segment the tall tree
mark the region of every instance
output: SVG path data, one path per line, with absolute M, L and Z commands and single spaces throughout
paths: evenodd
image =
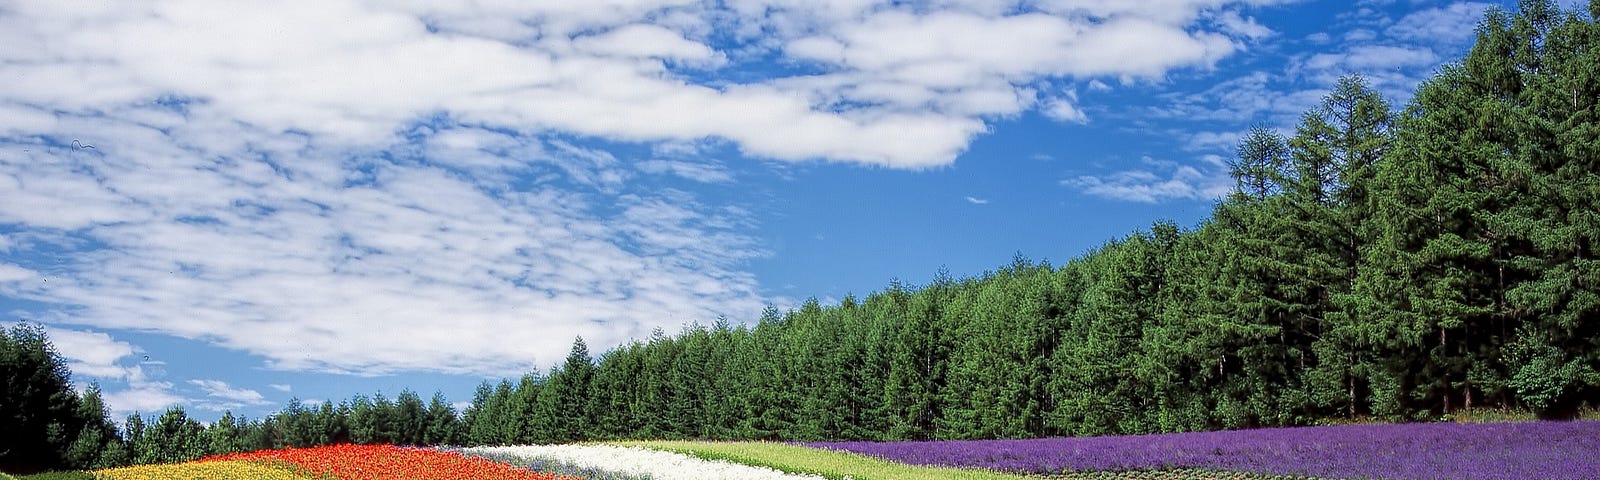
M 425 413 L 426 424 L 421 444 L 434 446 L 445 445 L 461 445 L 464 441 L 462 431 L 462 423 L 453 406 L 449 403 L 441 392 L 436 391 L 431 398 L 426 408 Z
M 941 416 L 939 399 L 944 385 L 949 347 L 949 335 L 941 328 L 943 311 L 955 283 L 943 270 L 930 285 L 914 292 L 903 291 L 898 283 L 891 284 L 889 296 L 896 305 L 904 301 L 903 316 L 895 324 L 889 350 L 889 368 L 885 386 L 885 401 L 889 424 L 888 439 L 927 440 L 935 435 L 935 419 Z
M 176 463 L 185 462 L 202 458 L 210 450 L 204 434 L 205 427 L 196 420 L 189 418 L 181 407 L 174 406 L 169 408 L 152 422 L 141 424 L 141 431 L 132 447 L 133 462 L 137 464 Z M 135 430 L 130 425 L 129 430 Z
M 85 426 L 85 420 L 79 416 L 80 400 L 69 383 L 69 372 L 63 360 L 49 341 L 42 327 L 36 325 L 18 324 L 0 334 L 0 433 L 0 465 L 0 469 L 23 471 L 66 467 L 68 463 L 67 453 L 75 438 Z
M 394 422 L 396 434 L 393 443 L 400 445 L 425 445 L 428 443 L 424 439 L 429 420 L 426 415 L 426 407 L 419 396 L 413 391 L 405 388 L 396 398 L 394 409 Z
M 92 382 L 81 397 L 77 414 L 78 420 L 83 426 L 76 436 L 67 453 L 67 466 L 78 469 L 95 469 L 121 465 L 127 462 L 127 455 L 119 437 L 117 426 L 109 418 L 109 413 L 104 403 L 99 385 Z
M 208 453 L 218 455 L 246 451 L 248 447 L 243 442 L 243 429 L 240 424 L 244 422 L 234 416 L 231 411 L 224 411 L 223 415 L 206 430 L 206 441 Z
M 1320 408 L 1340 406 L 1347 416 L 1356 416 L 1360 407 L 1372 358 L 1364 353 L 1372 342 L 1382 338 L 1371 331 L 1372 321 L 1356 315 L 1354 289 L 1361 266 L 1362 254 L 1367 251 L 1374 228 L 1370 195 L 1376 170 L 1393 142 L 1393 114 L 1387 102 L 1358 75 L 1343 77 L 1318 107 L 1307 113 L 1290 143 L 1296 171 L 1285 199 L 1290 200 L 1302 253 L 1300 265 L 1308 296 L 1301 298 L 1312 336 L 1311 349 L 1317 360 L 1306 372 L 1311 400 Z

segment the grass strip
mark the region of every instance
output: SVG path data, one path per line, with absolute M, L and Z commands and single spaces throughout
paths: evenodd
M 13 480 L 94 480 L 94 476 L 88 472 L 74 471 L 54 471 L 15 477 L 0 475 L 0 480 L 10 479 Z
M 812 448 L 784 443 L 764 442 L 643 441 L 605 442 L 614 445 L 642 447 L 685 454 L 708 460 L 721 460 L 776 469 L 787 473 L 814 474 L 833 480 L 1022 480 L 1030 477 L 986 470 L 932 467 L 908 465 L 852 453 Z

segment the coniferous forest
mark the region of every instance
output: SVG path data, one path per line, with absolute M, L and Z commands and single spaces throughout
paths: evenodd
M 782 440 L 1019 438 L 1213 430 L 1357 420 L 1422 421 L 1483 409 L 1524 411 L 1558 419 L 1600 405 L 1600 45 L 1600 0 L 1571 12 L 1548 0 L 1534 0 L 1484 18 L 1470 54 L 1421 84 L 1407 105 L 1392 105 L 1359 75 L 1345 77 L 1289 131 L 1255 127 L 1238 145 L 1230 170 L 1236 186 L 1198 226 L 1160 222 L 1058 264 L 1022 258 L 975 278 L 954 278 L 942 272 L 924 286 L 891 282 L 881 291 L 827 305 L 812 300 L 789 312 L 770 309 L 758 319 L 719 319 L 591 355 L 580 338 L 563 364 L 513 380 L 483 384 L 462 413 L 439 394 L 426 402 L 410 391 L 315 405 L 292 404 L 274 416 L 200 424 L 175 408 L 156 418 L 130 417 L 120 427 L 109 419 L 96 387 L 74 393 L 61 360 L 37 327 L 11 328 L 0 351 L 6 398 L 0 405 L 0 466 L 85 467 L 180 460 L 212 453 L 335 443 L 512 444 L 623 438 L 778 439 Z

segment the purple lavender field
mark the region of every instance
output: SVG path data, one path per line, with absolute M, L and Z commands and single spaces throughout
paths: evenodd
M 1220 470 L 1343 479 L 1600 479 L 1600 421 L 1465 424 L 1441 423 L 1280 428 L 1234 431 L 1130 436 L 1005 440 L 894 442 L 813 442 L 809 446 L 843 450 L 913 464 L 974 467 L 1035 474 L 1105 471 L 1188 469 Z

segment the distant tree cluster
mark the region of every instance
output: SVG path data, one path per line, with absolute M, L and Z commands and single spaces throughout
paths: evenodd
M 1583 12 L 1561 10 L 1550 0 L 1527 0 L 1514 13 L 1490 11 L 1468 56 L 1421 85 L 1408 107 L 1396 113 L 1360 76 L 1345 77 L 1287 136 L 1257 127 L 1240 142 L 1231 170 L 1236 186 L 1205 222 L 1186 230 L 1166 221 L 1056 266 L 1022 259 L 976 278 L 955 280 L 943 273 L 921 288 L 892 283 L 884 291 L 824 307 L 814 300 L 786 313 L 771 308 L 751 324 L 696 325 L 610 350 L 594 360 L 580 338 L 564 362 L 547 372 L 482 386 L 460 416 L 438 393 L 426 404 L 413 392 L 288 408 L 255 422 L 229 415 L 206 427 L 175 408 L 152 420 L 130 415 L 121 430 L 108 420 L 96 386 L 73 392 L 64 367 L 38 327 L 13 327 L 1 343 L 0 469 L 98 466 L 187 460 L 211 453 L 336 443 L 467 444 L 553 443 L 608 438 L 819 439 L 966 439 L 1167 432 L 1316 423 L 1330 418 L 1429 419 L 1476 407 L 1526 409 L 1557 417 L 1600 404 L 1600 107 L 1600 0 Z
M 0 472 L 29 472 L 59 469 L 97 469 L 124 465 L 184 462 L 209 455 L 292 447 L 305 447 L 344 443 L 411 445 L 459 445 L 465 443 L 465 426 L 452 406 L 437 392 L 427 404 L 415 393 L 407 389 L 392 401 L 381 394 L 370 397 L 360 396 L 338 404 L 327 402 L 308 408 L 296 400 L 277 413 L 258 420 L 245 419 L 226 412 L 209 426 L 189 417 L 183 408 L 174 406 L 155 418 L 129 414 L 121 428 L 111 421 L 98 385 L 91 385 L 80 395 L 68 382 L 67 366 L 38 326 L 20 324 L 0 334 L 0 379 L 4 380 L 0 398 Z

